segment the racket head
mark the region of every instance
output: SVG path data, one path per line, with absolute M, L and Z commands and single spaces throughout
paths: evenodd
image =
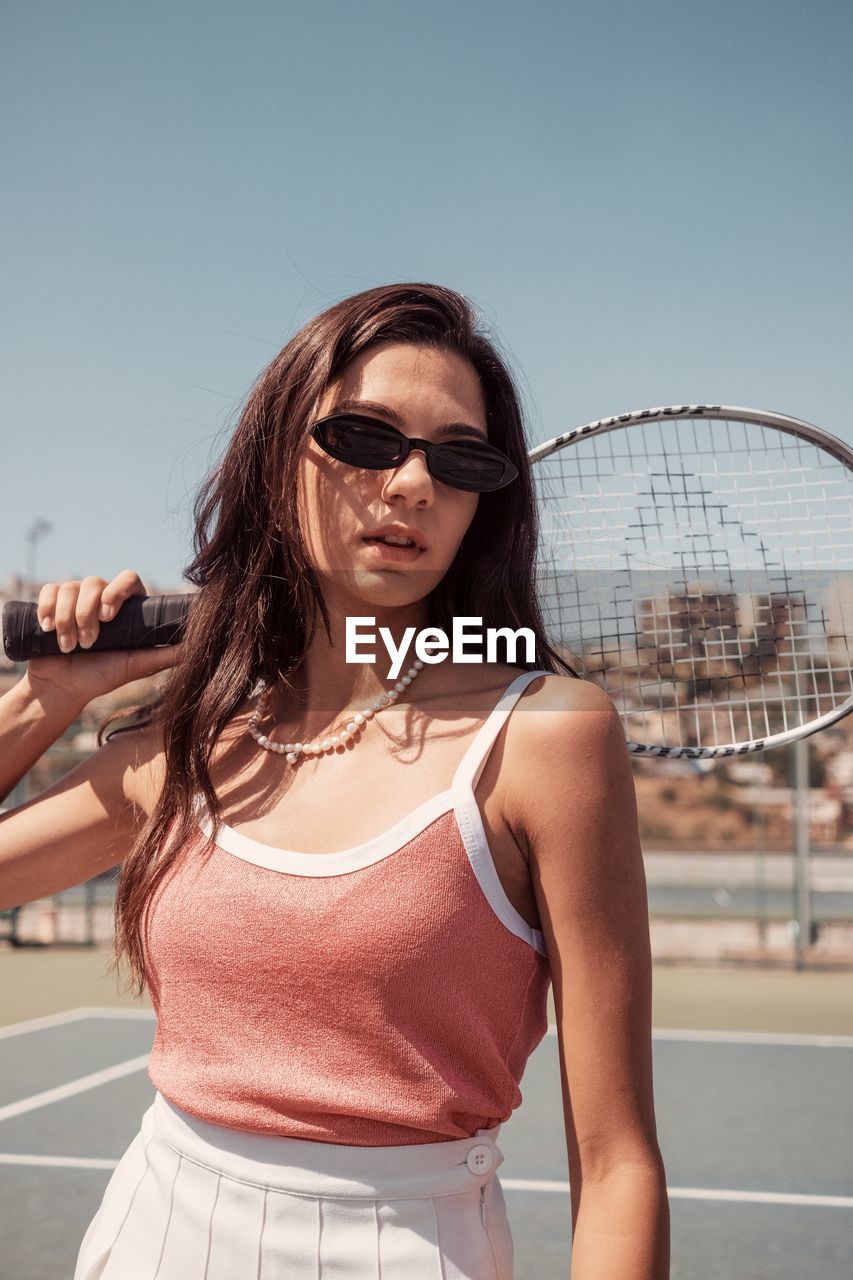
M 581 674 L 605 688 L 622 716 L 630 751 L 638 755 L 711 757 L 760 751 L 816 732 L 853 711 L 853 449 L 813 424 L 772 411 L 721 405 L 678 405 L 632 411 L 583 425 L 529 451 L 540 523 L 537 586 L 547 637 Z

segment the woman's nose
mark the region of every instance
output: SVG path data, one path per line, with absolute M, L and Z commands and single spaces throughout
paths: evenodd
M 410 492 L 414 489 L 426 491 L 431 491 L 433 486 L 433 479 L 428 469 L 425 452 L 419 449 L 413 449 L 405 460 L 389 473 L 384 488 L 391 491 L 401 488 Z

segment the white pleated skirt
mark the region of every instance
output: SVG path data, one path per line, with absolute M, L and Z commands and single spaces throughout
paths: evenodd
M 176 1106 L 157 1091 L 139 1131 L 117 1165 L 80 1247 L 73 1280 L 512 1280 L 513 1243 L 497 1169 L 505 1159 L 496 1141 L 500 1127 L 480 1130 L 470 1138 L 433 1143 L 384 1147 L 341 1145 L 254 1133 L 206 1123 Z

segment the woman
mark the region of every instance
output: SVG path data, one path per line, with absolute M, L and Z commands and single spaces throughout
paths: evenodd
M 621 723 L 608 696 L 575 673 L 546 642 L 533 588 L 537 527 L 521 412 L 511 376 L 464 297 L 436 285 L 404 284 L 372 289 L 338 303 L 305 325 L 258 379 L 220 465 L 204 483 L 196 505 L 196 554 L 185 576 L 198 587 L 181 646 L 133 654 L 71 654 L 92 643 L 104 613 L 145 588 L 133 572 L 42 588 L 38 616 L 65 638 L 63 657 L 36 660 L 0 705 L 0 741 L 16 741 L 17 765 L 0 778 L 6 793 L 94 695 L 171 666 L 159 698 L 58 784 L 0 821 L 3 903 L 31 901 L 119 864 L 114 965 L 126 956 L 139 994 L 146 983 L 159 1019 L 149 1069 L 156 1097 L 113 1175 L 81 1246 L 74 1280 L 184 1280 L 204 1257 L 204 1276 L 510 1279 L 513 1246 L 499 1177 L 498 1129 L 519 1103 L 524 1063 L 545 1033 L 548 982 L 554 981 L 571 1192 L 574 1280 L 668 1276 L 668 1202 L 653 1113 L 649 935 L 632 774 Z M 482 628 L 531 628 L 536 661 L 407 661 L 405 676 L 392 682 L 383 650 L 367 663 L 346 661 L 346 620 L 370 618 L 392 646 L 460 617 L 482 618 Z

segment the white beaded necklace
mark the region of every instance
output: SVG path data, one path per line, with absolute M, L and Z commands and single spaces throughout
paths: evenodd
M 261 733 L 258 728 L 259 717 L 264 714 L 272 691 L 272 685 L 266 687 L 258 709 L 249 721 L 248 730 L 257 743 L 265 749 L 285 755 L 288 764 L 296 764 L 301 756 L 319 756 L 331 751 L 340 745 L 344 745 L 360 731 L 368 720 L 380 709 L 396 700 L 423 668 L 423 662 L 417 659 L 412 666 L 389 691 L 384 693 L 353 716 L 339 732 L 308 743 L 277 743 L 270 740 L 269 736 Z

